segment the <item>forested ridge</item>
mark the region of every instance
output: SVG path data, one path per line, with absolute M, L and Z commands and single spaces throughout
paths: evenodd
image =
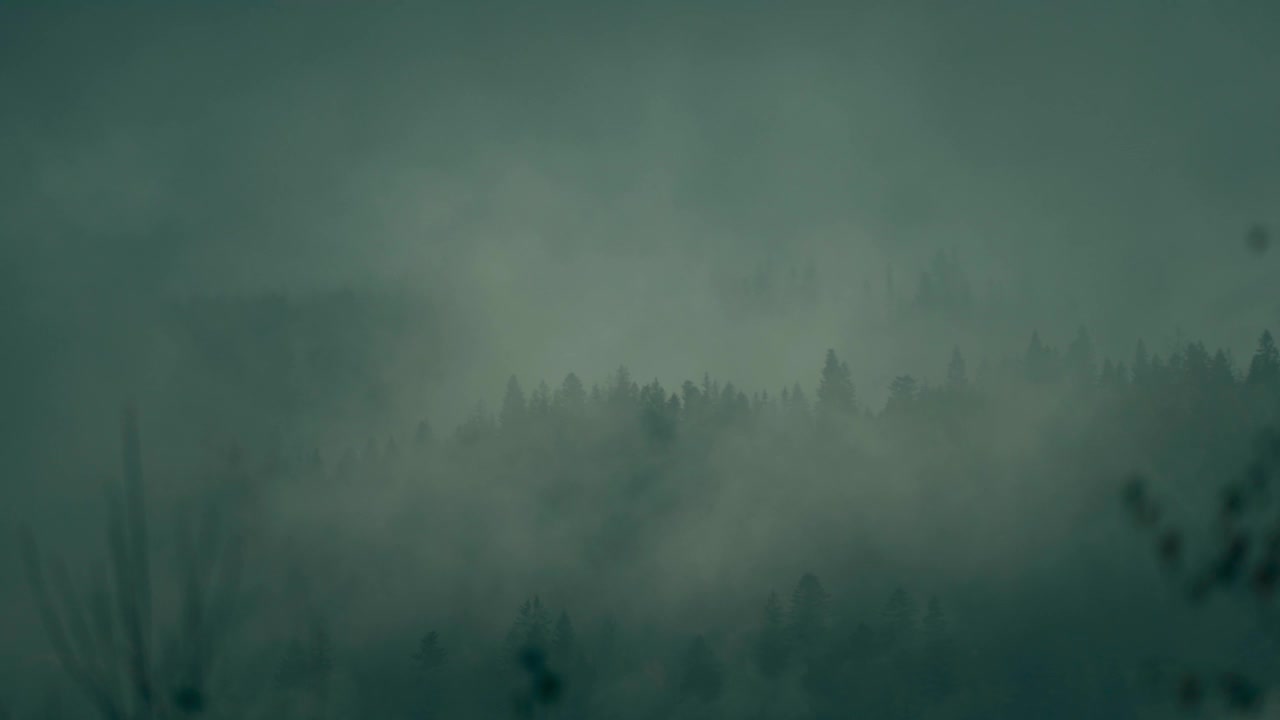
M 609 717 L 1148 717 L 1182 701 L 1217 702 L 1192 673 L 1232 655 L 1232 641 L 1199 638 L 1196 653 L 1177 643 L 1135 643 L 1182 613 L 1179 588 L 1156 574 L 1140 533 L 1127 532 L 1120 500 L 1126 478 L 1149 474 L 1142 488 L 1179 500 L 1185 522 L 1243 466 L 1259 430 L 1274 421 L 1280 395 L 1280 353 L 1268 331 L 1245 363 L 1193 341 L 1163 356 L 1140 343 L 1127 359 L 1099 358 L 1083 328 L 1061 351 L 1033 333 L 1023 356 L 972 373 L 960 347 L 939 361 L 939 381 L 897 376 L 882 408 L 861 403 L 848 364 L 828 350 L 812 383 L 756 392 L 707 376 L 672 389 L 635 379 L 626 367 L 591 385 L 571 372 L 554 386 L 511 378 L 494 413 L 483 408 L 447 432 L 425 420 L 388 437 L 355 438 L 346 446 L 229 451 L 200 496 L 245 543 L 256 590 L 229 601 L 255 641 L 218 643 L 219 659 L 173 692 L 177 711 L 313 716 L 491 717 L 513 712 L 526 716 Z M 1095 634 L 1085 604 L 1124 605 L 1150 603 L 1153 626 Z M 1043 612 L 1002 631 L 999 607 L 1044 602 Z M 1275 660 L 1270 641 L 1248 652 L 1251 678 Z M 1260 689 L 1226 699 L 1247 709 L 1259 704 Z M 987 584 L 1012 578 L 1031 589 L 996 591 Z M 211 632 L 187 621 L 175 633 Z M 126 444 L 126 465 L 143 452 Z

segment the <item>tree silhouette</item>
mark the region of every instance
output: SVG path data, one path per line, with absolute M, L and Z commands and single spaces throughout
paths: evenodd
M 786 669 L 789 659 L 789 649 L 783 609 L 776 593 L 770 593 L 764 608 L 762 621 L 754 650 L 754 662 L 760 673 L 767 678 L 776 678 Z
M 890 391 L 886 406 L 885 412 L 891 414 L 905 411 L 917 397 L 918 389 L 917 381 L 910 375 L 901 375 L 894 378 L 890 385 Z
M 817 411 L 820 418 L 827 420 L 851 417 L 856 408 L 856 398 L 850 370 L 847 363 L 841 362 L 834 351 L 830 349 L 827 352 L 817 391 Z
M 420 639 L 418 648 L 413 658 L 424 670 L 430 672 L 444 665 L 448 658 L 448 654 L 442 644 L 436 631 L 430 631 Z
M 554 404 L 561 411 L 572 416 L 577 416 L 581 415 L 585 407 L 587 399 L 587 394 L 581 381 L 576 374 L 570 372 L 565 377 L 555 395 Z
M 685 655 L 678 689 L 682 697 L 693 699 L 708 704 L 718 699 L 722 690 L 723 679 L 721 666 L 703 635 L 698 635 L 691 642 Z
M 1038 332 L 1033 332 L 1025 354 L 1024 365 L 1027 379 L 1036 383 L 1045 383 L 1054 379 L 1055 371 L 1055 359 L 1053 350 L 1043 343 Z
M 208 682 L 234 618 L 240 588 L 241 550 L 238 537 L 226 537 L 226 529 L 218 524 L 216 507 L 209 505 L 199 523 L 181 526 L 177 546 L 184 564 L 180 585 L 180 621 L 159 658 L 153 650 L 157 626 L 153 612 L 150 533 L 142 468 L 141 439 L 136 409 L 127 407 L 122 422 L 123 486 L 108 493 L 108 542 L 110 580 L 97 573 L 87 597 L 78 591 L 65 565 L 55 560 L 48 569 L 29 530 L 23 530 L 21 546 L 24 563 L 46 633 L 59 663 L 99 714 L 108 720 L 151 718 L 202 713 L 208 706 Z
M 909 641 L 916 630 L 918 625 L 918 609 L 914 600 L 906 590 L 900 587 L 894 591 L 883 612 L 883 624 L 888 638 L 896 644 L 901 645 Z
M 499 425 L 504 430 L 514 430 L 522 425 L 527 415 L 528 410 L 524 394 L 516 377 L 512 374 L 507 383 L 499 415 Z
M 559 658 L 564 662 L 568 662 L 575 656 L 577 649 L 577 642 L 575 632 L 567 612 L 562 611 L 556 622 L 551 639 L 551 650 L 553 657 Z
M 968 380 L 966 370 L 966 364 L 958 346 L 954 347 L 948 364 L 946 384 L 947 388 L 951 390 L 960 390 L 965 389 L 968 385 Z
M 1094 346 L 1091 337 L 1085 328 L 1081 327 L 1072 342 L 1068 347 L 1064 360 L 1069 377 L 1076 383 L 1083 386 L 1091 385 L 1095 381 L 1097 374 L 1097 369 Z
M 528 649 L 547 651 L 551 628 L 549 611 L 544 607 L 539 597 L 535 596 L 522 604 L 517 617 L 507 637 L 507 645 L 511 651 L 518 652 Z
M 829 618 L 829 597 L 818 578 L 813 573 L 805 573 L 800 579 L 792 593 L 788 619 L 788 633 L 793 647 L 798 651 L 811 653 L 824 636 L 827 629 Z
M 1246 379 L 1249 384 L 1255 385 L 1274 384 L 1277 377 L 1280 377 L 1280 353 L 1269 330 L 1263 332 L 1259 339 L 1257 348 L 1251 360 Z

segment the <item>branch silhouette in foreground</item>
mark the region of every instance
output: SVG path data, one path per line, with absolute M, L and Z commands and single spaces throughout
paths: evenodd
M 1189 558 L 1185 531 L 1166 520 L 1160 504 L 1150 493 L 1147 479 L 1137 473 L 1129 477 L 1123 491 L 1123 502 L 1128 515 L 1139 528 L 1155 535 L 1155 551 L 1161 563 L 1183 588 L 1190 602 L 1203 603 L 1211 594 L 1241 591 L 1264 603 L 1272 601 L 1280 578 L 1280 517 L 1274 510 L 1270 488 L 1273 476 L 1280 470 L 1280 431 L 1270 427 L 1258 436 L 1253 456 L 1242 475 L 1221 488 L 1217 511 L 1217 545 L 1204 562 L 1193 564 Z M 1178 701 L 1187 709 L 1200 709 L 1215 688 L 1227 710 L 1249 714 L 1260 712 L 1264 704 L 1264 690 L 1258 682 L 1238 672 L 1219 673 L 1216 678 L 1188 670 L 1178 682 Z
M 181 559 L 180 606 L 175 631 L 166 644 L 162 661 L 156 657 L 150 543 L 137 412 L 132 407 L 125 409 L 122 425 L 123 487 L 107 489 L 108 526 L 107 530 L 108 572 L 95 571 L 87 591 L 79 590 L 61 559 L 44 560 L 29 528 L 22 531 L 21 545 L 27 576 L 50 642 L 61 666 L 95 709 L 106 720 L 144 720 L 201 714 L 208 710 L 208 681 L 239 592 L 242 555 L 238 537 L 225 537 L 211 508 L 196 525 L 183 524 L 177 544 Z

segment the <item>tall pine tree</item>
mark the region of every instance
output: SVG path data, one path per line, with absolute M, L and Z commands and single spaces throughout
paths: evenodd
M 968 381 L 966 369 L 966 364 L 958 346 L 954 348 L 949 361 L 947 371 L 947 388 L 954 391 L 965 389 L 968 385 Z
M 789 659 L 789 650 L 784 623 L 784 611 L 776 593 L 770 593 L 765 605 L 761 626 L 754 650 L 754 658 L 757 669 L 765 678 L 775 678 L 785 670 Z
M 527 408 L 524 394 L 516 377 L 512 374 L 507 383 L 499 416 L 500 427 L 504 430 L 512 430 L 522 425 L 527 413 Z
M 684 697 L 704 702 L 712 702 L 719 698 L 723 684 L 722 669 L 709 644 L 703 635 L 698 635 L 692 641 L 685 655 L 678 692 Z
M 1271 334 L 1268 330 L 1263 332 L 1259 339 L 1257 348 L 1251 360 L 1246 380 L 1249 384 L 1258 385 L 1273 383 L 1280 375 L 1280 353 Z
M 833 349 L 828 349 L 817 390 L 817 402 L 816 407 L 819 417 L 824 420 L 843 419 L 851 417 L 856 409 L 856 395 L 848 364 L 840 361 Z
M 792 594 L 788 620 L 788 632 L 794 648 L 801 652 L 811 652 L 824 636 L 827 628 L 829 609 L 829 596 L 814 573 L 806 573 L 800 579 Z

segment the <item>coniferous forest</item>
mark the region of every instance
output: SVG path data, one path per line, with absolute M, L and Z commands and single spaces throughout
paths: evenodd
M 940 359 L 939 382 L 897 376 L 881 408 L 860 402 L 848 364 L 831 350 L 815 366 L 816 381 L 756 391 L 707 376 L 672 388 L 636 380 L 625 366 L 589 385 L 571 371 L 555 386 L 507 381 L 496 412 L 479 411 L 447 431 L 424 421 L 383 438 L 355 439 L 339 454 L 320 447 L 252 453 L 232 446 L 196 494 L 169 500 L 177 510 L 149 529 L 145 446 L 135 410 L 124 415 L 121 487 L 110 497 L 103 567 L 81 576 L 42 556 L 35 537 L 24 537 L 25 561 L 57 659 L 83 695 L 107 717 L 200 715 L 296 717 L 534 717 L 1156 717 L 1188 704 L 1250 710 L 1259 705 L 1277 648 L 1251 621 L 1203 636 L 1204 618 L 1268 601 L 1280 555 L 1265 524 L 1219 539 L 1212 531 L 1216 508 L 1243 516 L 1263 503 L 1280 447 L 1265 433 L 1280 406 L 1280 352 L 1267 331 L 1244 366 L 1196 341 L 1163 356 L 1139 342 L 1129 359 L 1097 358 L 1083 329 L 1061 352 L 1033 333 L 1024 354 L 980 380 L 971 376 L 961 348 Z M 1041 439 L 1031 452 L 1002 438 L 1027 431 Z M 1094 614 L 1101 604 L 1127 623 L 1100 627 Z M 927 527 L 898 524 L 916 514 L 931 518 Z
M 797 2 L 88 3 L 0 1 L 0 720 L 722 720 L 1040 720 L 1280 717 L 1280 307 L 1272 242 L 1280 187 L 1279 3 L 1255 2 L 850 0 Z

